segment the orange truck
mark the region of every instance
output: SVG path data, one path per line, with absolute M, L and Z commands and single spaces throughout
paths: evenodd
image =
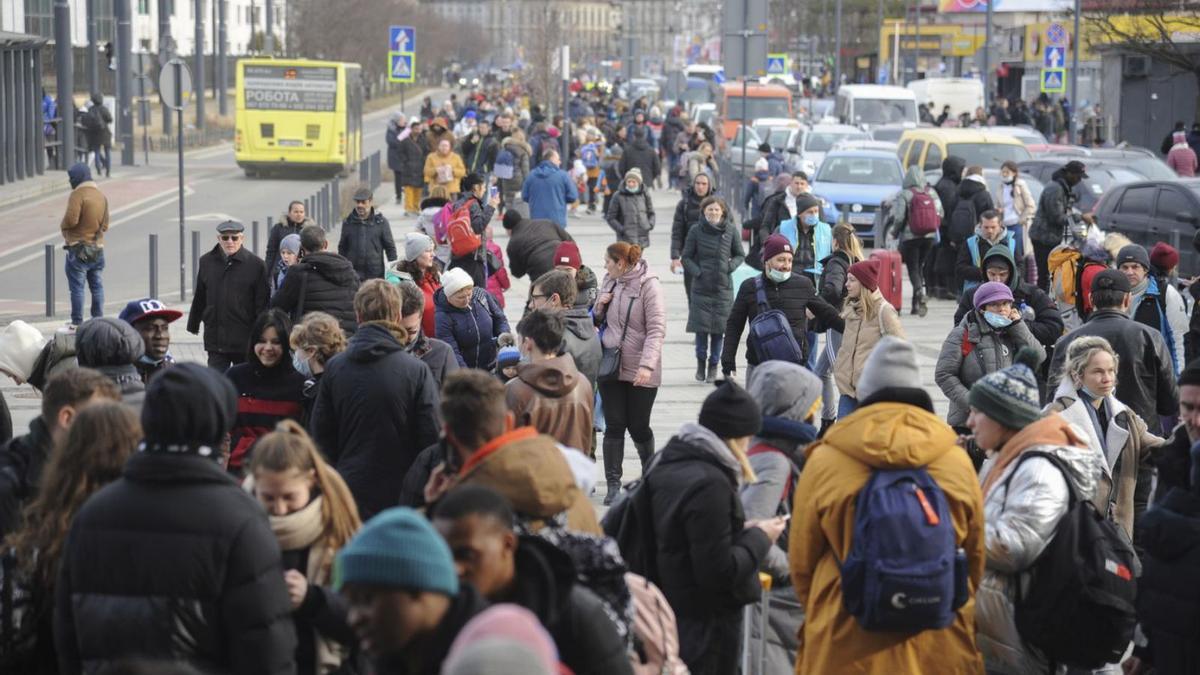
M 794 118 L 791 91 L 784 86 L 753 83 L 746 84 L 745 96 L 743 100 L 743 84 L 739 82 L 728 82 L 723 85 L 719 111 L 722 122 L 722 132 L 726 140 L 732 140 L 736 134 L 738 127 L 744 124 L 750 127 L 757 118 Z

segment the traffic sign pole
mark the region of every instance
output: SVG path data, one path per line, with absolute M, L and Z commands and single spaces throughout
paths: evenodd
M 179 104 L 177 108 L 177 139 L 179 226 L 180 302 L 186 301 L 185 250 L 184 156 L 183 149 L 184 138 L 183 109 L 183 71 L 184 63 L 175 58 L 173 68 L 175 75 L 175 87 L 174 91 L 175 99 Z
M 1080 29 L 1080 0 L 1075 0 L 1074 7 L 1074 28 L 1072 45 L 1073 49 L 1073 55 L 1071 75 L 1071 108 L 1068 122 L 1069 142 L 1073 144 L 1076 142 L 1076 126 L 1075 121 L 1078 117 L 1077 107 L 1078 95 L 1078 73 L 1080 66 L 1079 48 L 1081 34 Z

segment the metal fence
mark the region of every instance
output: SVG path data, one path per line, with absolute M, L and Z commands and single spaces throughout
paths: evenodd
M 40 78 L 44 39 L 7 34 L 0 40 L 0 185 L 21 180 L 44 173 L 46 161 L 42 129 L 43 125 L 41 109 L 42 96 Z

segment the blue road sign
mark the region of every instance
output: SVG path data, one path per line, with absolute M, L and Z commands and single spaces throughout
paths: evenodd
M 1065 46 L 1047 46 L 1044 50 L 1044 67 L 1053 69 L 1056 68 L 1063 68 L 1065 65 Z
M 1059 23 L 1055 22 L 1050 25 L 1046 32 L 1047 42 L 1052 45 L 1065 45 L 1067 38 L 1067 33 L 1065 28 Z
M 767 59 L 766 72 L 770 75 L 782 75 L 786 73 L 786 55 L 780 54 L 770 54 Z
M 389 71 L 388 78 L 390 82 L 406 83 L 410 83 L 414 82 L 415 65 L 414 62 L 414 54 L 409 52 L 401 52 L 391 51 L 389 54 Z
M 411 26 L 391 26 L 389 32 L 389 43 L 388 50 L 391 52 L 405 52 L 412 53 L 416 51 L 415 28 Z
M 1056 93 L 1061 94 L 1066 92 L 1066 78 L 1065 69 L 1061 68 L 1044 68 L 1041 73 L 1041 83 L 1040 90 L 1044 93 Z

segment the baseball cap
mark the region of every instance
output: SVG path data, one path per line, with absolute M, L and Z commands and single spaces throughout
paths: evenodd
M 130 301 L 119 314 L 118 318 L 131 325 L 135 325 L 139 321 L 147 319 L 162 318 L 170 323 L 182 317 L 182 311 L 169 308 L 166 304 L 156 298 L 144 298 L 137 300 Z
M 1106 269 L 1096 274 L 1092 281 L 1091 290 L 1094 293 L 1101 290 L 1114 290 L 1125 293 L 1132 292 L 1132 287 L 1126 276 L 1120 271 L 1113 269 Z

